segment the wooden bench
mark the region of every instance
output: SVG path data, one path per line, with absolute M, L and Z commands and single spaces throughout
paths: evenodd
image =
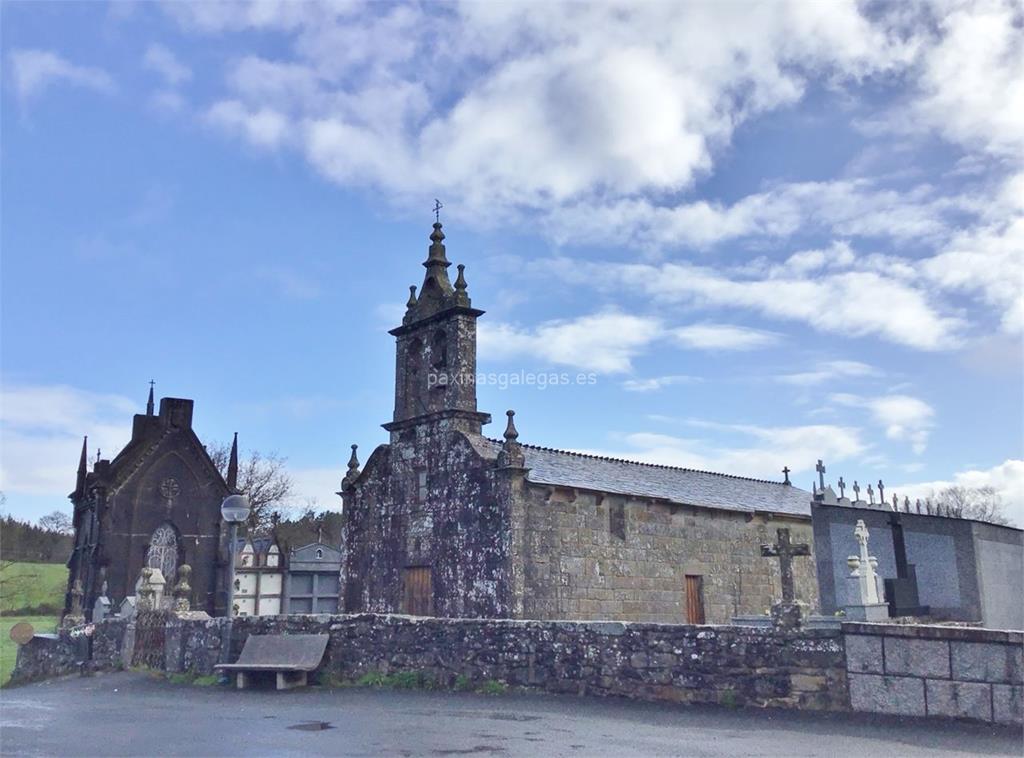
M 283 690 L 307 685 L 307 674 L 318 667 L 324 655 L 329 638 L 327 634 L 297 634 L 293 635 L 250 635 L 246 640 L 238 660 L 233 664 L 217 664 L 215 670 L 235 672 L 237 688 L 243 689 L 251 685 L 251 674 L 265 672 L 276 674 L 276 689 Z

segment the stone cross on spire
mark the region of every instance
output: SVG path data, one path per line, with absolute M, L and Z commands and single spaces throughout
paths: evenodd
M 439 211 L 444 207 L 442 203 L 435 197 L 435 205 L 433 209 L 435 213 L 435 222 L 440 222 L 439 215 Z
M 885 503 L 884 486 L 883 481 L 879 478 L 878 484 L 878 488 L 879 498 L 880 502 Z
M 789 476 L 791 470 L 788 466 L 784 466 L 782 472 L 784 475 L 784 484 L 791 484 Z
M 151 380 L 149 383 L 150 387 L 149 390 L 146 415 L 149 416 L 153 416 L 155 411 L 154 396 L 154 391 L 155 381 Z
M 853 489 L 855 496 L 854 500 L 859 502 L 860 498 L 859 496 L 861 489 L 857 480 L 854 481 Z
M 821 490 L 825 490 L 825 485 L 824 474 L 826 473 L 826 469 L 823 463 L 822 459 L 818 459 L 816 469 L 819 475 L 819 485 Z
M 845 489 L 846 485 L 842 476 L 840 476 L 837 483 L 840 490 L 840 496 L 841 498 L 845 497 Z

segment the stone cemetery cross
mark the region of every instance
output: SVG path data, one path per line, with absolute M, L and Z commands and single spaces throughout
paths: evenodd
M 840 490 L 840 496 L 841 498 L 845 497 L 845 489 L 846 485 L 841 475 L 838 481 L 838 486 Z
M 793 544 L 791 541 L 789 528 L 781 528 L 777 530 L 778 543 L 774 545 L 766 544 L 761 546 L 761 557 L 779 557 L 783 604 L 792 604 L 795 599 L 795 590 L 792 566 L 792 558 L 798 556 L 810 556 L 810 548 L 808 544 L 804 543 Z
M 816 470 L 819 475 L 820 490 L 824 491 L 825 485 L 824 474 L 826 473 L 826 469 L 823 463 L 822 459 L 818 459 L 816 466 Z

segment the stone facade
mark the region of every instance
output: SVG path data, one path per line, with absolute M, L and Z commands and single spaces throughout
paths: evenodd
M 626 620 L 674 623 L 686 621 L 686 576 L 701 576 L 706 622 L 724 624 L 736 615 L 765 613 L 781 595 L 778 562 L 760 557 L 759 545 L 774 541 L 777 527 L 788 525 L 796 542 L 812 542 L 810 523 L 793 519 L 770 519 L 767 515 L 716 510 L 593 492 L 544 487 L 525 482 L 516 508 L 522 519 L 521 540 L 516 543 L 516 558 L 523 568 L 522 617 Z M 813 559 L 795 559 L 794 568 L 798 598 L 812 605 L 818 605 Z M 622 514 L 624 528 L 620 536 L 611 532 L 610 521 L 617 510 Z
M 143 566 L 160 569 L 171 588 L 176 580 L 176 568 L 186 563 L 192 566 L 192 606 L 214 612 L 223 610 L 224 551 L 219 504 L 230 490 L 192 428 L 193 400 L 163 397 L 156 414 L 151 390 L 146 414 L 135 415 L 130 442 L 112 460 L 98 459 L 90 472 L 87 468 L 87 450 L 83 443 L 76 487 L 70 498 L 74 505 L 75 543 L 68 565 L 69 573 L 65 612 L 71 612 L 73 587 L 79 581 L 84 595 L 82 605 L 89 615 L 104 586 L 115 607 L 134 592 Z
M 484 312 L 471 307 L 463 267 L 452 285 L 440 224 L 435 224 L 420 295 L 413 287 L 403 324 L 390 332 L 396 339 L 395 403 L 389 443 L 376 448 L 361 470 L 354 453 L 340 493 L 344 500 L 342 603 L 345 612 L 407 613 L 452 617 L 568 618 L 671 622 L 702 621 L 722 624 L 738 614 L 764 613 L 780 595 L 777 561 L 760 557 L 760 544 L 773 541 L 777 527 L 790 527 L 796 541 L 811 543 L 810 494 L 788 484 L 602 458 L 520 444 L 511 414 L 503 443 L 481 435 L 490 416 L 476 409 L 476 321 Z M 813 557 L 795 560 L 797 598 L 815 607 L 818 601 Z

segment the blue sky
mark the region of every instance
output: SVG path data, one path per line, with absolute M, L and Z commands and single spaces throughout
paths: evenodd
M 1020 6 L 1002 3 L 862 6 L 853 3 L 613 4 L 16 3 L 3 4 L 2 169 L 2 484 L 8 512 L 30 518 L 67 505 L 82 433 L 108 457 L 123 445 L 153 377 L 159 395 L 194 397 L 196 429 L 204 440 L 226 440 L 238 430 L 243 447 L 284 454 L 299 486 L 295 503 L 338 507 L 334 494 L 352 442 L 366 455 L 384 440 L 392 404 L 393 341 L 385 331 L 399 323 L 409 284 L 420 283 L 435 196 L 442 199 L 449 258 L 467 265 L 470 296 L 481 309 L 480 369 L 499 374 L 594 374 L 583 386 L 481 386 L 480 407 L 498 418 L 514 407 L 523 442 L 774 479 L 785 464 L 809 488 L 816 458 L 825 458 L 831 478 L 877 482 L 914 497 L 951 482 L 995 486 L 1024 524 L 1021 381 L 1024 94 Z

